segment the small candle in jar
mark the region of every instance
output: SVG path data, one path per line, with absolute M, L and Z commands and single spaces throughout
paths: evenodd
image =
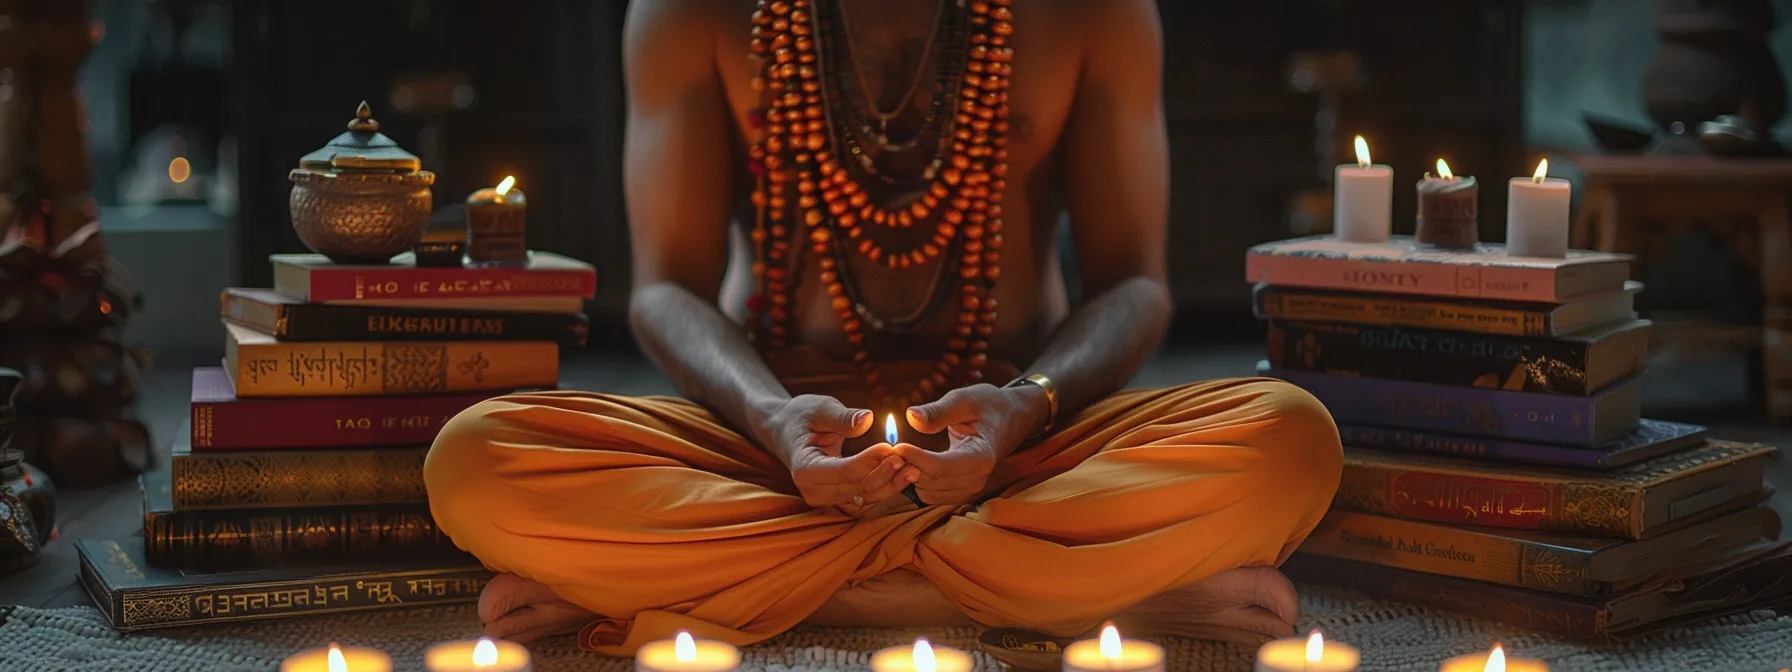
M 1110 623 L 1103 626 L 1098 639 L 1077 641 L 1065 647 L 1062 666 L 1063 672 L 1161 672 L 1165 669 L 1163 649 L 1155 644 L 1139 640 L 1122 639 L 1115 625 Z
M 970 672 L 974 667 L 972 657 L 966 652 L 948 647 L 935 647 L 924 638 L 920 638 L 911 646 L 889 647 L 874 654 L 870 662 L 873 672 Z
M 1362 136 L 1355 136 L 1356 164 L 1341 164 L 1335 169 L 1333 226 L 1334 236 L 1341 241 L 1373 243 L 1385 242 L 1389 238 L 1391 227 L 1392 171 L 1389 166 L 1371 164 L 1368 145 Z
M 1509 183 L 1506 252 L 1511 256 L 1561 258 L 1566 256 L 1568 244 L 1571 186 L 1566 179 L 1547 177 L 1548 163 L 1544 158 L 1530 178 L 1512 178 Z
M 1488 654 L 1470 654 L 1451 658 L 1445 661 L 1440 668 L 1440 672 L 1548 672 L 1548 666 L 1541 661 L 1532 659 L 1506 659 L 1502 647 L 1496 644 Z
M 1255 672 L 1350 672 L 1356 670 L 1360 662 L 1360 651 L 1348 645 L 1325 640 L 1319 631 L 1314 630 L 1307 638 L 1286 638 L 1273 641 L 1260 648 L 1254 668 Z
M 680 630 L 674 639 L 651 642 L 637 650 L 635 672 L 731 672 L 739 667 L 741 656 L 739 649 L 725 642 L 693 638 L 688 632 Z
M 514 642 L 483 638 L 473 641 L 460 641 L 439 643 L 428 648 L 425 653 L 425 666 L 428 672 L 529 672 L 532 668 L 531 656 L 524 647 Z
M 1437 162 L 1438 176 L 1427 175 L 1417 184 L 1418 214 L 1415 235 L 1417 242 L 1443 248 L 1462 249 L 1473 248 L 1478 241 L 1478 183 L 1474 177 L 1460 177 L 1452 174 L 1446 162 L 1440 158 Z
M 326 648 L 314 649 L 301 652 L 285 659 L 280 666 L 280 672 L 390 672 L 392 668 L 390 658 L 381 652 L 373 649 L 356 647 L 341 647 L 333 642 Z
M 494 188 L 481 189 L 467 198 L 466 205 L 468 210 L 466 256 L 469 263 L 477 266 L 524 265 L 528 258 L 526 239 L 526 197 L 522 191 L 514 188 L 516 178 L 508 176 Z

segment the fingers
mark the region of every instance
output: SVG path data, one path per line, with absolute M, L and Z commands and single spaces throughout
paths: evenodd
M 832 397 L 827 397 L 819 402 L 808 418 L 810 431 L 836 433 L 851 438 L 858 437 L 869 431 L 874 423 L 873 413 L 869 410 L 848 408 Z
M 963 389 L 954 389 L 937 401 L 908 408 L 907 415 L 908 423 L 917 430 L 927 434 L 936 434 L 955 424 L 977 420 L 977 412 L 972 400 L 972 395 Z
M 942 452 L 933 452 L 904 442 L 893 447 L 894 452 L 919 470 L 925 478 L 938 478 L 950 476 L 971 475 L 987 476 L 990 464 L 977 450 L 970 449 L 962 445 Z
M 861 496 L 866 503 L 874 503 L 883 501 L 899 494 L 908 485 L 908 481 L 900 479 L 905 464 L 900 457 L 892 455 L 884 460 L 861 484 Z
M 1238 604 L 1257 607 L 1290 624 L 1297 620 L 1299 614 L 1298 595 L 1292 583 L 1277 569 L 1266 567 L 1244 567 L 1225 571 L 1209 579 L 1226 591 L 1229 601 Z

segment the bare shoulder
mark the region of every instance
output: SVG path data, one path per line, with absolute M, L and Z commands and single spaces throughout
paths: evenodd
M 738 13 L 743 0 L 636 0 L 628 6 L 625 24 L 625 52 L 636 53 L 655 50 L 661 44 L 681 46 L 684 51 L 694 52 L 707 51 L 698 48 L 713 37 L 722 17 Z
M 1162 39 L 1157 0 L 1057 0 L 1051 4 L 1059 6 L 1066 19 L 1075 22 L 1087 41 L 1085 46 L 1097 48 L 1139 48 L 1133 42 L 1141 40 L 1153 45 Z

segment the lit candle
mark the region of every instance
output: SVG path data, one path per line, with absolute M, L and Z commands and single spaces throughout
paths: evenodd
M 1097 639 L 1075 641 L 1064 649 L 1062 669 L 1066 672 L 1121 671 L 1130 672 L 1160 672 L 1164 670 L 1164 653 L 1161 647 L 1147 641 L 1122 639 L 1116 627 L 1110 623 L 1103 626 Z
M 1314 630 L 1307 638 L 1285 638 L 1270 642 L 1259 649 L 1254 672 L 1350 672 L 1356 670 L 1360 661 L 1360 651 L 1348 645 L 1325 640 L 1318 630 Z
M 737 669 L 741 659 L 740 650 L 725 642 L 695 639 L 688 632 L 680 630 L 673 640 L 662 640 L 645 644 L 636 654 L 635 672 L 729 672 Z
M 1333 228 L 1335 237 L 1343 241 L 1374 243 L 1384 242 L 1389 238 L 1391 226 L 1392 169 L 1387 165 L 1372 165 L 1367 144 L 1362 136 L 1355 136 L 1355 146 L 1357 161 L 1356 165 L 1342 164 L 1335 169 Z
M 478 266 L 521 265 L 527 262 L 528 254 L 525 232 L 526 198 L 522 191 L 514 188 L 516 180 L 513 176 L 507 176 L 494 188 L 481 189 L 468 197 L 466 203 L 468 214 L 466 256 L 470 264 Z
M 351 647 L 345 648 L 333 643 L 326 648 L 314 649 L 301 652 L 285 659 L 280 666 L 280 672 L 390 672 L 392 668 L 390 659 L 384 654 L 374 649 Z
M 887 414 L 885 426 L 885 434 L 886 442 L 892 446 L 897 444 L 899 438 L 897 430 L 897 426 L 893 414 Z
M 483 638 L 473 641 L 460 641 L 439 643 L 428 648 L 425 653 L 425 665 L 428 672 L 529 672 L 532 668 L 531 656 L 524 647 L 514 642 Z
M 1509 183 L 1507 237 L 1507 254 L 1513 256 L 1562 258 L 1566 256 L 1568 242 L 1571 187 L 1567 179 L 1547 177 L 1548 163 L 1545 158 L 1539 164 L 1533 176 L 1529 178 L 1512 178 Z
M 972 658 L 967 652 L 947 647 L 934 647 L 924 638 L 919 638 L 912 647 L 904 646 L 886 648 L 874 654 L 870 663 L 873 672 L 970 672 L 974 667 Z
M 1501 645 L 1496 644 L 1488 654 L 1470 654 L 1447 659 L 1442 666 L 1439 672 L 1548 672 L 1548 666 L 1541 661 L 1532 659 L 1506 659 Z
M 1428 174 L 1417 184 L 1418 202 L 1418 214 L 1415 235 L 1417 242 L 1444 248 L 1464 249 L 1474 247 L 1478 240 L 1478 184 L 1475 178 L 1454 176 L 1442 158 L 1437 161 L 1438 176 Z

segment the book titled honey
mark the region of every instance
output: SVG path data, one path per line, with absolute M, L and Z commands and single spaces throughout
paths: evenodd
M 227 339 L 224 365 L 237 397 L 368 396 L 510 391 L 521 388 L 552 387 L 558 384 L 558 344 L 552 341 L 421 342 L 282 342 L 269 335 L 226 322 Z

